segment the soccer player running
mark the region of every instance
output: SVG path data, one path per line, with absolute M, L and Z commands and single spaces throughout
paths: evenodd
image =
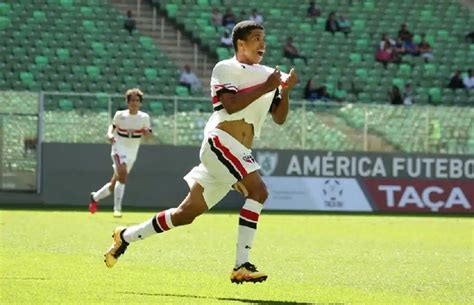
M 129 89 L 126 93 L 127 110 L 117 111 L 114 116 L 112 123 L 109 127 L 107 133 L 107 138 L 111 144 L 111 154 L 114 172 L 110 181 L 97 191 L 91 193 L 91 201 L 89 205 L 89 212 L 95 213 L 99 201 L 107 197 L 113 192 L 114 194 L 114 208 L 113 217 L 122 217 L 122 201 L 128 176 L 133 166 L 137 156 L 142 136 L 147 137 L 151 136 L 150 118 L 149 115 L 139 110 L 143 99 L 143 93 L 138 89 Z
M 265 52 L 264 29 L 262 25 L 252 21 L 242 21 L 234 27 L 232 37 L 234 48 L 236 53 L 234 57 L 217 63 L 213 70 L 211 80 L 211 89 L 213 112 L 206 125 L 204 132 L 205 136 L 200 151 L 200 164 L 192 169 L 184 178 L 190 187 L 190 192 L 178 207 L 159 212 L 149 220 L 135 226 L 115 228 L 113 235 L 113 244 L 105 254 L 106 267 L 112 268 L 130 243 L 167 231 L 175 227 L 190 224 L 198 216 L 207 211 L 220 201 L 232 188 L 240 192 L 246 199 L 240 213 L 238 232 L 237 251 L 235 267 L 231 273 L 231 281 L 235 283 L 266 281 L 267 275 L 259 271 L 249 260 L 249 251 L 252 247 L 260 214 L 268 195 L 268 191 L 258 171 L 260 167 L 251 154 L 251 149 L 254 137 L 258 137 L 267 113 L 270 112 L 275 122 L 281 125 L 286 119 L 289 107 L 289 92 L 297 82 L 297 76 L 293 68 L 288 75 L 282 75 L 278 68 L 270 68 L 259 64 L 262 60 Z

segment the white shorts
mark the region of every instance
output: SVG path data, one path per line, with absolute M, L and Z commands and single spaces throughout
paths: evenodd
M 114 170 L 115 174 L 116 172 L 117 166 L 126 163 L 127 173 L 130 173 L 136 159 L 137 153 L 135 150 L 128 149 L 122 146 L 120 146 L 112 145 L 111 156 L 113 164 L 112 166 Z
M 251 150 L 247 148 L 227 133 L 219 129 L 215 129 L 209 133 L 207 137 L 203 141 L 200 152 L 200 158 L 201 162 L 198 166 L 193 168 L 184 178 L 190 188 L 196 183 L 199 183 L 204 189 L 203 195 L 209 210 L 215 205 L 231 190 L 233 185 L 249 174 L 260 169 L 259 165 L 251 154 Z

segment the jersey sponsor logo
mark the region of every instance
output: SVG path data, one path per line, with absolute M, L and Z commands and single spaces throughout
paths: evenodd
M 265 176 L 271 176 L 277 167 L 278 161 L 278 153 L 276 152 L 268 152 L 262 151 L 264 152 L 257 152 L 257 161 L 261 167 L 260 172 Z

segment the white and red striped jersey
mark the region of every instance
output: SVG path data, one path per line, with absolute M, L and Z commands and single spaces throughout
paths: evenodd
M 261 128 L 272 103 L 276 95 L 276 89 L 265 94 L 240 111 L 230 114 L 225 110 L 218 96 L 224 92 L 243 92 L 251 90 L 265 82 L 274 69 L 266 66 L 257 64 L 251 65 L 241 63 L 234 57 L 217 63 L 212 72 L 211 81 L 211 93 L 214 112 L 209 119 L 205 128 L 205 135 L 216 127 L 220 122 L 238 120 L 244 119 L 248 123 L 253 125 L 255 137 L 259 138 Z
M 115 128 L 115 144 L 130 149 L 134 149 L 138 150 L 140 144 L 141 138 L 145 130 L 151 130 L 150 119 L 149 115 L 147 113 L 140 111 L 136 114 L 130 114 L 128 109 L 121 111 L 117 111 L 114 116 L 112 123 Z

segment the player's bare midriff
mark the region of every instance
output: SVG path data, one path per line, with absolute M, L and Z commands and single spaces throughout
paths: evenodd
M 251 149 L 253 142 L 254 134 L 253 129 L 253 125 L 245 122 L 242 118 L 242 120 L 226 121 L 219 123 L 216 127 L 226 132 L 246 147 Z

